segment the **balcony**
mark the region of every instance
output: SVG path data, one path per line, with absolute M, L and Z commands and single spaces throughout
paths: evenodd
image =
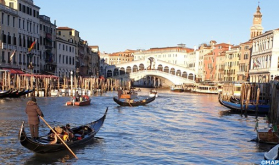
M 267 68 L 259 68 L 257 69 L 251 69 L 250 68 L 249 73 L 266 73 L 271 71 Z
M 247 72 L 243 71 L 239 71 L 235 73 L 238 75 L 246 75 Z

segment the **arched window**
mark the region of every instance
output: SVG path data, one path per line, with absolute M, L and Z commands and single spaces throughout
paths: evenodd
M 138 70 L 138 69 L 137 65 L 134 65 L 133 68 L 133 72 L 137 72 Z
M 131 67 L 129 65 L 126 69 L 126 73 L 129 74 L 131 73 Z
M 169 67 L 167 66 L 164 67 L 164 72 L 169 73 Z

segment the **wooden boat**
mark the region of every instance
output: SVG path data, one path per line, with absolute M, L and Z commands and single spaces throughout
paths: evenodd
M 270 129 L 257 129 L 257 141 L 262 143 L 275 144 L 279 144 L 279 139 L 278 132 L 274 132 L 273 133 L 272 128 Z
M 219 103 L 224 106 L 233 110 L 239 111 L 240 113 L 241 109 L 241 104 L 228 101 L 224 101 L 222 98 L 221 93 L 218 97 Z M 266 104 L 259 104 L 258 107 L 258 113 L 261 114 L 268 114 L 269 108 L 270 110 L 270 105 Z M 256 113 L 256 105 L 254 104 L 248 104 L 247 112 L 252 113 Z M 243 111 L 246 106 L 247 105 L 243 105 Z
M 264 153 L 264 159 L 267 160 L 279 160 L 278 151 L 279 148 L 279 144 L 278 144 L 275 146 L 267 152 Z M 272 164 L 271 162 L 270 164 Z M 274 164 L 276 164 L 275 162 Z
M 24 129 L 24 122 L 23 122 L 19 131 L 19 138 L 21 145 L 30 150 L 36 153 L 51 153 L 63 150 L 67 150 L 63 143 L 59 142 L 55 144 L 48 144 L 52 141 L 51 140 L 47 138 L 41 137 L 39 139 L 35 140 L 27 135 Z M 72 140 L 70 141 L 65 142 L 70 148 L 78 146 L 82 144 L 84 144 L 92 140 L 98 131 L 99 131 L 103 124 L 105 120 L 107 114 L 108 108 L 107 108 L 103 116 L 99 119 L 93 122 L 78 127 L 72 128 L 73 133 L 74 131 L 74 136 Z
M 154 89 L 152 89 L 149 93 L 149 97 L 155 97 L 153 96 L 158 97 L 158 92 Z
M 90 105 L 91 99 L 90 100 L 89 96 L 85 95 L 86 96 L 80 96 L 83 97 L 82 101 L 70 101 L 66 102 L 67 107 L 68 106 L 72 106 L 70 105 L 74 106 L 81 106 Z M 73 104 L 74 102 L 74 105 Z
M 155 100 L 156 97 L 155 96 L 153 97 L 142 100 L 136 101 L 128 99 L 126 99 L 130 101 L 129 102 L 125 101 L 121 101 L 121 100 L 115 97 L 113 99 L 115 102 L 121 106 L 140 106 L 145 105 Z

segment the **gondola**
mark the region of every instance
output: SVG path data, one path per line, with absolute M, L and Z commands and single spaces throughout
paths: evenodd
M 235 111 L 239 111 L 240 113 L 241 109 L 241 104 L 237 103 L 235 103 L 228 101 L 224 101 L 222 98 L 221 94 L 219 94 L 218 99 L 220 104 Z M 266 104 L 259 104 L 258 107 L 258 113 L 261 114 L 268 114 L 269 108 L 270 110 L 270 105 Z M 255 104 L 248 104 L 247 112 L 250 113 L 256 113 L 257 107 Z M 243 104 L 243 111 L 246 111 L 246 106 L 247 105 Z
M 153 97 L 137 101 L 133 100 L 134 101 L 130 100 L 129 101 L 129 102 L 119 100 L 118 98 L 114 97 L 113 98 L 114 101 L 121 106 L 140 106 L 145 105 L 155 100 L 156 96 Z
M 17 90 L 11 90 L 11 91 L 8 95 L 7 97 L 13 98 L 18 96 L 18 92 L 20 91 Z
M 63 150 L 67 150 L 67 149 L 64 144 L 58 141 L 56 144 L 48 144 L 52 141 L 51 140 L 47 138 L 41 137 L 35 140 L 27 135 L 24 129 L 24 122 L 23 122 L 20 129 L 19 134 L 19 138 L 21 145 L 30 150 L 36 153 L 42 153 L 40 154 L 47 153 L 51 153 Z M 69 148 L 76 147 L 86 143 L 92 140 L 98 131 L 99 131 L 103 124 L 105 120 L 107 114 L 108 108 L 107 108 L 103 116 L 99 119 L 93 122 L 77 127 L 71 129 L 74 133 L 74 138 L 70 141 L 65 142 Z
M 4 98 L 8 96 L 11 91 L 12 90 L 9 90 L 5 91 L 1 91 L 0 94 L 0 98 Z
M 30 90 L 28 89 L 24 91 L 25 92 L 21 94 L 24 95 L 34 92 L 33 91 L 35 90 Z
M 17 98 L 21 96 L 25 93 L 25 89 L 24 89 L 20 91 L 16 90 L 14 92 L 10 93 L 9 97 L 12 98 Z

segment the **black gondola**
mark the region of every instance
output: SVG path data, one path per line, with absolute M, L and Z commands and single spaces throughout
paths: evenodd
M 48 144 L 52 141 L 50 139 L 41 137 L 35 140 L 32 138 L 27 136 L 25 131 L 24 128 L 24 122 L 23 122 L 19 132 L 19 138 L 21 145 L 30 150 L 36 153 L 51 153 L 63 150 L 67 150 L 67 149 L 64 144 L 58 141 L 58 143 L 54 144 Z M 108 108 L 107 108 L 103 116 L 99 119 L 93 122 L 78 127 L 72 128 L 73 133 L 74 131 L 74 136 L 73 140 L 66 142 L 65 142 L 70 148 L 78 146 L 82 144 L 84 144 L 92 140 L 98 131 L 99 131 L 103 124 L 105 120 L 107 114 Z
M 8 90 L 6 91 L 1 91 L 0 94 L 0 98 L 3 98 L 8 97 L 8 96 L 11 91 L 12 90 Z
M 34 91 L 32 90 L 27 89 L 25 90 L 24 91 L 21 95 L 22 96 L 30 93 Z
M 133 100 L 133 102 L 129 101 L 131 102 L 122 101 L 118 99 L 115 97 L 113 97 L 113 100 L 118 104 L 121 106 L 140 106 L 145 105 L 155 100 L 156 96 L 142 100 L 137 101 Z
M 13 98 L 18 97 L 19 90 L 18 92 L 18 90 L 12 90 L 8 95 L 7 97 Z
M 18 90 L 13 92 L 8 96 L 11 98 L 17 98 L 23 95 L 24 95 L 25 91 L 25 89 L 24 89 L 20 91 L 18 91 Z

